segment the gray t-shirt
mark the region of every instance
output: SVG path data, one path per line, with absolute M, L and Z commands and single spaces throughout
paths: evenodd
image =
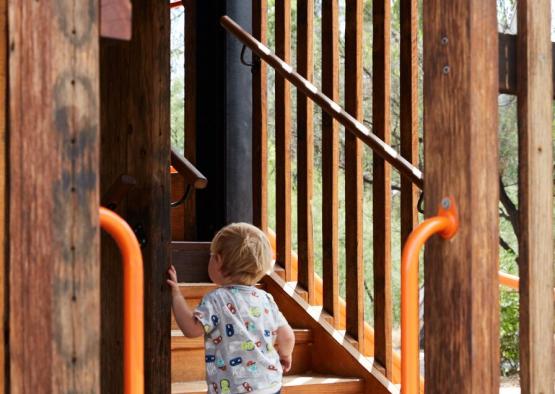
M 235 394 L 239 393 L 274 394 L 281 388 L 282 368 L 274 345 L 278 328 L 288 324 L 270 294 L 253 286 L 232 285 L 219 288 L 205 295 L 194 312 L 195 316 L 204 326 L 205 334 L 205 347 L 206 377 L 209 394 Z

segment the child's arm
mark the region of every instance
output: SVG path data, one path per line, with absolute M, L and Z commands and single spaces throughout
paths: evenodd
M 175 318 L 178 325 L 186 337 L 193 338 L 204 335 L 204 330 L 201 323 L 193 316 L 193 312 L 189 307 L 182 295 L 178 285 L 177 276 L 175 268 L 171 266 L 168 271 L 169 278 L 167 282 L 170 286 L 172 290 L 172 306 Z
M 285 325 L 278 328 L 276 341 L 277 349 L 284 372 L 288 372 L 291 368 L 292 360 L 292 354 L 295 342 L 295 337 L 294 333 L 292 329 L 289 325 Z

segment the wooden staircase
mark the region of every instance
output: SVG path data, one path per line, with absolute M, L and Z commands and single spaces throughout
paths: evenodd
M 309 307 L 299 295 L 294 293 L 294 286 L 289 286 L 280 275 L 280 269 L 277 272 L 265 278 L 259 286 L 272 294 L 281 310 L 294 329 L 296 340 L 291 371 L 284 377 L 282 393 L 343 393 L 347 394 L 364 393 L 398 393 L 398 388 L 387 381 L 383 375 L 373 367 L 372 360 L 360 355 L 344 336 L 342 332 L 332 329 L 323 316 L 315 319 L 315 307 Z M 171 347 L 172 367 L 172 393 L 177 394 L 193 393 L 198 394 L 208 392 L 205 381 L 204 338 L 185 338 L 172 317 Z M 185 278 L 193 283 L 184 283 L 180 285 L 183 296 L 192 308 L 196 307 L 202 297 L 207 293 L 215 289 L 216 285 L 206 282 L 207 274 L 206 269 L 209 256 L 209 243 L 196 243 L 174 242 L 172 257 L 178 273 L 178 278 Z

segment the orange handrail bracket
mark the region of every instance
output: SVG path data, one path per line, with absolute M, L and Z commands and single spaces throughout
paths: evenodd
M 144 290 L 143 277 L 143 261 L 139 243 L 132 229 L 122 218 L 112 211 L 102 207 L 100 207 L 100 223 L 102 228 L 112 236 L 120 250 L 123 262 L 124 300 L 124 394 L 144 394 L 144 309 L 143 294 Z
M 451 239 L 457 232 L 459 225 L 458 215 L 455 202 L 451 196 L 443 199 L 437 215 L 424 221 L 414 229 L 408 238 L 403 249 L 401 265 L 401 389 L 403 394 L 418 394 L 420 389 L 419 346 L 418 338 L 419 322 L 419 252 L 427 240 L 434 234 L 438 234 L 445 239 Z

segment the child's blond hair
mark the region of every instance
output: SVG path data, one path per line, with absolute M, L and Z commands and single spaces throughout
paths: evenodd
M 211 253 L 220 255 L 222 259 L 222 274 L 231 279 L 238 284 L 252 285 L 256 283 L 273 268 L 272 255 L 271 247 L 267 237 L 261 230 L 254 226 L 246 223 L 232 223 L 219 231 L 212 240 L 211 247 Z

